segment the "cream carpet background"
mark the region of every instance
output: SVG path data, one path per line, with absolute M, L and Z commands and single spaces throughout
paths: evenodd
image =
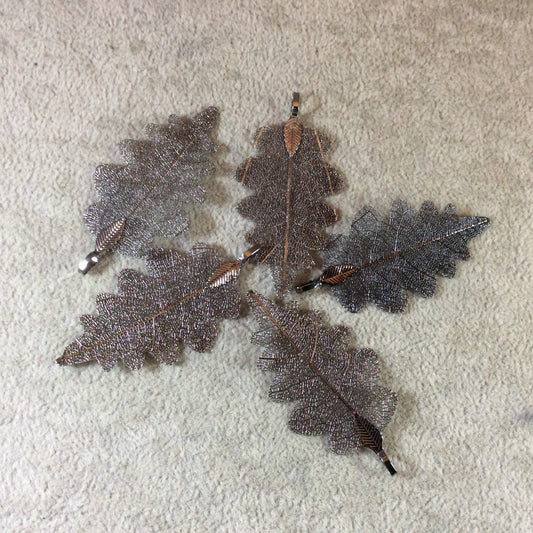
M 2 325 L 0 440 L 0 531 L 238 531 L 294 532 L 299 531 L 533 531 L 533 366 L 531 354 L 532 29 L 533 4 L 527 1 L 407 2 L 385 2 L 0 2 L 0 70 L 2 110 L 0 114 Z M 304 306 L 323 310 L 328 323 L 349 325 L 356 345 L 376 349 L 383 364 L 383 382 L 400 394 L 397 413 L 385 432 L 386 448 L 399 473 L 392 479 L 371 451 L 339 458 L 328 451 L 325 439 L 293 435 L 286 425 L 291 406 L 267 401 L 269 378 L 254 367 L 259 349 L 248 342 L 254 325 L 250 316 L 222 324 L 216 349 L 205 355 L 186 350 L 183 364 L 177 367 L 148 366 L 135 374 L 120 366 L 105 374 L 97 365 L 63 369 L 53 361 L 81 330 L 76 316 L 94 311 L 96 293 L 115 290 L 117 273 L 124 267 L 144 268 L 142 262 L 118 256 L 93 275 L 79 276 L 76 264 L 93 246 L 80 215 L 93 198 L 92 173 L 99 162 L 119 161 L 116 145 L 122 138 L 141 137 L 144 125 L 215 104 L 221 111 L 218 139 L 227 149 L 220 156 L 221 170 L 208 190 L 208 201 L 192 212 L 192 230 L 175 241 L 186 250 L 199 241 L 221 245 L 231 257 L 245 249 L 244 235 L 251 226 L 232 209 L 246 194 L 230 175 L 250 153 L 256 128 L 288 119 L 292 90 L 301 91 L 301 119 L 335 139 L 330 161 L 345 175 L 346 191 L 330 200 L 343 215 L 337 230 L 345 230 L 356 211 L 367 203 L 385 212 L 396 197 L 417 206 L 431 198 L 441 208 L 452 201 L 461 214 L 490 216 L 492 226 L 471 244 L 472 260 L 459 264 L 455 280 L 440 280 L 436 297 L 428 301 L 412 295 L 406 314 L 388 315 L 371 306 L 352 316 L 323 290 L 299 298 Z M 242 285 L 272 296 L 272 286 L 266 269 L 248 269 Z

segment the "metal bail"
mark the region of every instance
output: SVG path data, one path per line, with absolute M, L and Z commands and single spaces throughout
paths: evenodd
M 86 274 L 98 263 L 99 259 L 100 253 L 96 251 L 94 251 L 89 254 L 79 263 L 79 270 L 82 274 Z
M 319 280 L 313 280 L 311 281 L 300 285 L 295 288 L 297 292 L 301 293 L 304 292 L 320 287 L 323 283 Z
M 383 450 L 380 450 L 377 454 L 380 459 L 385 466 L 391 475 L 395 475 L 397 473 L 394 467 L 386 454 Z
M 250 259 L 257 255 L 260 250 L 261 249 L 257 246 L 253 246 L 247 250 L 242 254 L 238 257 L 238 261 L 242 262 L 240 263 L 244 263 L 246 262 Z
M 299 105 L 299 100 L 300 96 L 298 92 L 294 92 L 293 94 L 292 109 L 291 115 L 296 117 L 297 115 L 298 117 Z

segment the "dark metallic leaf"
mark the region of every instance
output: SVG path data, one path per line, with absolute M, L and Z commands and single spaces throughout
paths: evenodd
M 258 260 L 271 266 L 276 287 L 282 294 L 291 288 L 295 275 L 302 270 L 311 268 L 315 263 L 311 252 L 323 249 L 328 241 L 323 228 L 336 221 L 336 211 L 323 202 L 324 196 L 338 192 L 342 185 L 335 170 L 325 162 L 324 158 L 330 143 L 314 129 L 302 127 L 298 122 L 295 110 L 287 123 L 265 127 L 260 130 L 255 143 L 257 154 L 246 161 L 237 171 L 237 180 L 254 191 L 253 195 L 243 200 L 238 207 L 239 212 L 256 223 L 255 229 L 246 237 L 261 249 Z
M 97 299 L 98 315 L 80 317 L 85 329 L 84 334 L 68 346 L 58 362 L 65 365 L 74 365 L 95 360 L 106 370 L 110 370 L 120 359 L 130 369 L 141 368 L 147 355 L 162 363 L 171 364 L 178 362 L 183 343 L 200 352 L 210 350 L 217 336 L 216 323 L 223 318 L 235 318 L 239 317 L 240 295 L 235 273 L 229 274 L 228 264 L 236 268 L 235 261 L 222 266 L 225 274 L 220 274 L 222 260 L 214 250 L 204 245 L 198 245 L 187 254 L 176 251 L 152 250 L 147 259 L 149 275 L 144 275 L 132 270 L 123 270 L 119 276 L 119 295 L 101 294 Z M 213 273 L 218 273 L 216 278 L 213 282 Z
M 99 255 L 111 251 L 129 255 L 141 255 L 146 254 L 156 236 L 173 237 L 188 228 L 188 218 L 183 209 L 183 204 L 203 201 L 205 193 L 201 185 L 201 178 L 214 173 L 213 156 L 217 148 L 212 139 L 212 130 L 218 115 L 216 108 L 210 107 L 191 118 L 171 116 L 167 125 L 148 125 L 147 130 L 148 140 L 128 140 L 121 143 L 120 150 L 126 165 L 102 165 L 97 168 L 94 176 L 96 188 L 100 199 L 86 211 L 85 220 L 90 231 L 96 238 L 96 249 L 80 265 L 80 270 L 84 273 L 97 263 Z
M 325 264 L 329 265 L 318 279 L 298 287 L 300 291 L 324 284 L 329 285 L 337 298 L 349 311 L 357 312 L 368 302 L 373 302 L 382 309 L 393 312 L 403 311 L 407 304 L 407 289 L 412 290 L 426 297 L 432 296 L 436 288 L 436 274 L 452 278 L 455 273 L 455 261 L 469 259 L 468 241 L 481 233 L 489 225 L 489 219 L 482 217 L 459 217 L 453 206 L 448 205 L 441 214 L 431 202 L 424 203 L 417 214 L 404 202 L 395 202 L 388 218 L 380 218 L 372 208 L 366 208 L 357 215 L 352 225 L 349 235 L 339 237 L 325 252 Z
M 260 329 L 251 340 L 255 343 L 264 346 L 265 350 L 258 362 L 260 369 L 276 372 L 270 391 L 270 398 L 280 401 L 299 401 L 299 407 L 292 413 L 289 424 L 293 431 L 307 435 L 328 434 L 330 447 L 334 452 L 342 454 L 354 448 L 368 447 L 378 455 L 392 475 L 395 471 L 383 450 L 381 432 L 394 413 L 397 401 L 396 394 L 378 384 L 379 368 L 376 354 L 372 350 L 364 349 L 350 350 L 347 345 L 348 329 L 341 327 L 323 327 L 319 313 L 300 310 L 296 304 L 278 305 L 258 294 L 251 292 L 248 297 Z

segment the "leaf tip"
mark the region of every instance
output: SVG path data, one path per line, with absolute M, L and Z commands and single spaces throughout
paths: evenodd
M 56 363 L 60 366 L 68 366 L 73 364 L 72 359 L 71 361 L 71 356 L 68 352 L 68 348 L 63 354 L 63 355 L 56 359 Z
M 484 229 L 490 225 L 490 219 L 487 217 L 479 217 L 480 226 Z
M 259 308 L 265 309 L 268 301 L 265 297 L 258 293 L 252 290 L 248 291 L 248 300 L 249 304 L 254 312 L 257 313 Z

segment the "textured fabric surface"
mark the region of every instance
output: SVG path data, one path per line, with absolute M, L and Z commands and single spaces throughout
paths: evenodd
M 533 375 L 531 325 L 533 5 L 522 0 L 452 2 L 428 1 L 322 2 L 4 2 L 0 3 L 0 117 L 2 292 L 0 443 L 0 531 L 133 531 L 407 531 L 532 531 L 533 457 Z M 216 105 L 221 110 L 219 171 L 207 191 L 207 202 L 190 210 L 191 230 L 174 241 L 186 251 L 196 242 L 208 242 L 234 257 L 246 248 L 245 235 L 254 227 L 233 209 L 247 193 L 231 175 L 250 153 L 256 128 L 288 119 L 293 90 L 301 91 L 301 123 L 318 128 L 334 142 L 328 159 L 345 177 L 345 191 L 327 200 L 342 216 L 334 231 L 347 230 L 354 214 L 366 204 L 385 214 L 396 198 L 418 207 L 431 198 L 440 210 L 451 201 L 462 216 L 489 216 L 492 226 L 470 245 L 472 260 L 459 263 L 454 280 L 439 280 L 435 297 L 429 300 L 413 295 L 402 315 L 389 315 L 370 305 L 354 316 L 323 289 L 295 297 L 304 307 L 322 310 L 327 324 L 348 326 L 353 332 L 353 345 L 375 349 L 381 359 L 383 384 L 398 393 L 398 409 L 383 438 L 398 474 L 391 478 L 370 450 L 338 457 L 329 451 L 325 439 L 291 434 L 286 421 L 293 406 L 267 401 L 269 379 L 254 366 L 260 349 L 248 341 L 255 326 L 249 312 L 240 321 L 224 321 L 214 351 L 202 355 L 185 348 L 183 363 L 176 367 L 150 365 L 135 373 L 119 365 L 107 374 L 97 365 L 63 369 L 54 360 L 82 330 L 76 315 L 94 312 L 97 292 L 115 292 L 118 272 L 125 267 L 144 269 L 143 261 L 118 256 L 84 278 L 77 273 L 77 263 L 95 244 L 84 226 L 81 214 L 95 198 L 91 176 L 98 163 L 119 162 L 118 140 L 141 137 L 144 125 Z M 242 286 L 274 296 L 269 269 L 246 267 Z

